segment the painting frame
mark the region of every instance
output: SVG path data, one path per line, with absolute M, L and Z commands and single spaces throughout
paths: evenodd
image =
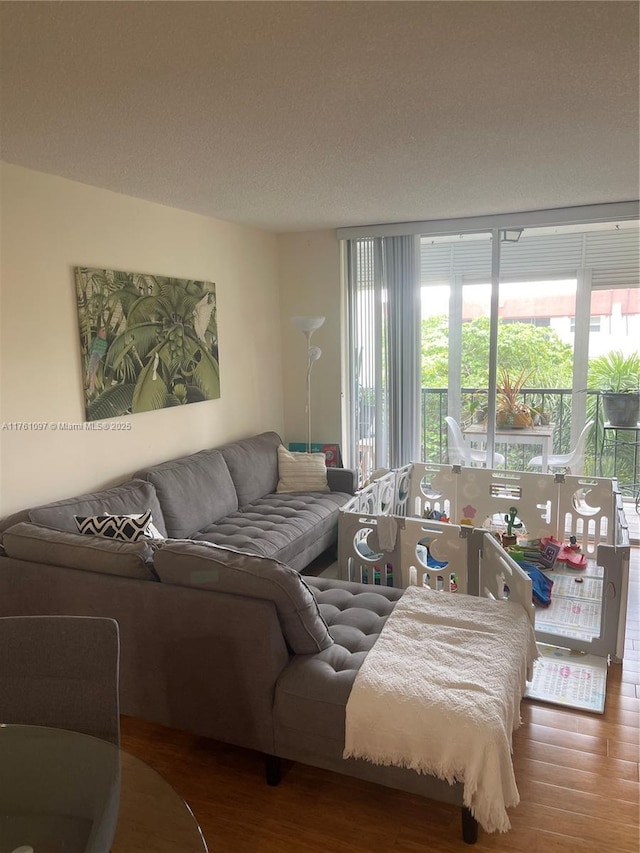
M 127 271 L 78 266 L 74 270 L 79 327 L 86 421 L 100 420 L 220 398 L 220 382 L 216 287 L 214 282 Z

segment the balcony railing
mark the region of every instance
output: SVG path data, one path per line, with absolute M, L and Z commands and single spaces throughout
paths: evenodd
M 593 476 L 617 477 L 623 491 L 637 498 L 640 488 L 640 457 L 636 432 L 629 430 L 619 431 L 615 444 L 605 439 L 603 406 L 600 391 L 587 391 L 587 419 L 594 419 L 594 425 L 586 440 L 584 473 Z M 447 462 L 447 428 L 445 418 L 448 412 L 448 389 L 423 388 L 421 396 L 421 462 Z M 549 389 L 531 388 L 522 390 L 521 399 L 547 416 L 549 422 L 555 424 L 552 454 L 568 453 L 571 449 L 572 393 L 571 389 Z M 535 455 L 529 445 L 501 444 L 498 439 L 496 449 L 506 457 L 505 467 L 511 470 L 527 470 L 528 459 Z M 461 394 L 463 424 L 472 423 L 478 400 L 486 399 L 487 388 L 463 388 Z

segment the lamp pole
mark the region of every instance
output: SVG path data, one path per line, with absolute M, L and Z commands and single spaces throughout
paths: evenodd
M 311 346 L 311 337 L 314 331 L 321 327 L 325 320 L 325 316 L 298 316 L 291 318 L 292 323 L 305 335 L 307 343 L 307 363 L 305 389 L 307 422 L 307 453 L 311 453 L 311 371 L 314 363 L 321 357 L 322 353 L 321 349 L 316 346 Z

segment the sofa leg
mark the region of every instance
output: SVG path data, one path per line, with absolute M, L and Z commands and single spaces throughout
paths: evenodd
M 462 806 L 461 810 L 462 824 L 462 834 L 464 842 L 468 844 L 474 844 L 477 842 L 478 832 L 478 824 L 471 812 L 467 807 Z
M 272 786 L 276 786 L 280 783 L 282 774 L 281 767 L 281 759 L 277 756 L 266 754 L 265 757 L 265 769 L 267 785 Z

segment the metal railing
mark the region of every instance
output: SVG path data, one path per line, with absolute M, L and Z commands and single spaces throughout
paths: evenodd
M 605 420 L 601 391 L 585 391 L 587 420 L 595 421 L 586 441 L 584 473 L 591 476 L 616 477 L 623 493 L 637 499 L 640 494 L 640 431 L 631 429 L 621 430 L 604 429 Z M 448 447 L 446 417 L 448 413 L 448 390 L 444 388 L 421 388 L 421 426 L 420 459 L 411 461 L 448 463 Z M 551 454 L 569 453 L 571 449 L 572 403 L 572 389 L 526 388 L 521 393 L 521 399 L 541 413 L 554 427 Z M 375 392 L 371 389 L 361 389 L 358 411 L 358 462 L 360 483 L 366 482 L 374 467 L 375 445 L 379 438 L 374 432 Z M 530 445 L 505 444 L 498 441 L 495 449 L 506 457 L 505 467 L 511 470 L 527 471 L 529 459 L 539 451 L 533 451 Z M 481 402 L 487 398 L 487 388 L 469 388 L 461 389 L 462 425 L 472 423 Z
M 594 419 L 594 425 L 589 433 L 586 444 L 584 473 L 593 476 L 616 477 L 623 490 L 635 497 L 640 493 L 640 456 L 638 444 L 638 430 L 618 430 L 614 441 L 604 427 L 604 413 L 600 391 L 587 391 L 587 420 Z M 448 390 L 444 388 L 423 388 L 421 392 L 421 462 L 447 462 L 447 426 L 445 420 L 448 410 Z M 547 421 L 554 424 L 552 454 L 568 453 L 571 449 L 572 389 L 529 388 L 522 391 L 521 400 L 543 414 Z M 530 446 L 497 443 L 495 448 L 506 457 L 505 468 L 512 470 L 527 470 L 527 463 L 532 454 Z M 480 402 L 487 397 L 487 388 L 462 388 L 461 395 L 462 425 L 472 423 Z

